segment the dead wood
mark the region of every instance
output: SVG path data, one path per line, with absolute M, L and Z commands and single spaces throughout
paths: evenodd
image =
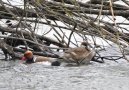
M 0 39 L 0 47 L 2 50 L 5 56 L 5 59 L 6 61 L 9 57 L 10 55 L 13 59 L 15 56 L 15 54 L 13 50 L 13 47 L 5 43 L 3 39 Z
M 58 46 L 56 49 L 66 49 L 66 47 L 70 47 L 71 44 L 78 46 L 78 38 L 76 38 L 76 34 L 80 37 L 85 41 L 89 39 L 88 36 L 91 36 L 93 40 L 95 45 L 96 42 L 94 38 L 99 37 L 106 41 L 107 40 L 111 41 L 121 46 L 128 46 L 129 42 L 128 29 L 125 29 L 120 25 L 122 24 L 127 25 L 127 23 L 117 23 L 116 20 L 116 16 L 120 16 L 125 18 L 129 21 L 128 15 L 129 17 L 129 5 L 127 1 L 126 0 L 122 0 L 126 5 L 127 6 L 114 3 L 119 0 L 115 0 L 103 0 L 90 0 L 86 3 L 80 2 L 76 0 L 41 0 L 24 0 L 24 7 L 22 8 L 6 3 L 1 0 L 0 0 L 1 4 L 0 5 L 0 18 L 3 19 L 7 19 L 14 20 L 18 21 L 20 25 L 22 25 L 27 28 L 22 29 L 21 27 L 17 27 L 14 29 L 7 27 L 0 26 L 0 32 L 12 33 L 11 34 L 7 39 L 7 36 L 2 36 L 1 34 L 0 38 L 4 38 L 4 43 L 5 43 L 1 48 L 9 47 L 13 48 L 12 50 L 15 52 L 19 50 L 19 52 L 26 52 L 19 49 L 14 49 L 17 46 L 21 45 L 25 45 L 27 50 L 29 46 L 31 49 L 32 47 L 34 53 L 39 55 L 50 56 L 54 54 L 50 53 L 52 48 L 52 47 L 49 46 L 52 44 Z M 43 35 L 39 35 L 35 33 L 38 24 L 44 25 L 48 25 L 50 27 L 50 31 L 56 32 L 52 35 L 55 36 L 58 41 L 52 39 L 51 36 L 47 37 Z M 31 28 L 30 28 L 23 22 L 21 21 L 29 22 L 33 23 L 35 26 Z M 67 35 L 66 30 L 68 30 L 72 33 L 69 35 Z M 63 25 L 62 26 L 58 24 L 57 25 L 57 21 L 63 23 Z M 49 51 L 49 54 L 43 54 L 41 53 L 45 51 L 45 52 Z M 110 19 L 111 22 L 105 20 L 105 17 L 109 19 Z M 123 28 L 125 30 L 127 31 L 127 33 L 123 32 Z M 73 37 L 75 42 L 72 41 Z M 6 52 L 10 53 L 7 49 Z M 37 48 L 37 53 L 36 51 Z M 51 56 L 54 57 L 56 56 Z
M 16 58 L 21 59 L 23 55 L 23 53 L 28 49 L 19 48 L 13 47 L 7 44 L 6 43 L 4 40 L 5 39 L 0 39 L 0 47 L 2 50 L 5 56 L 5 60 L 9 60 L 7 59 L 11 60 L 9 59 L 15 60 Z M 55 54 L 51 51 L 52 52 L 48 51 L 41 51 L 43 52 L 39 51 L 37 52 L 33 51 L 34 55 L 46 56 L 47 57 L 59 58 L 59 56 Z M 20 53 L 18 54 L 17 52 L 22 52 Z M 8 57 L 12 56 L 11 57 L 11 58 Z M 22 56 L 21 54 L 22 53 Z
M 82 13 L 95 14 L 99 14 L 99 9 L 100 11 L 101 6 L 92 4 L 86 4 L 79 2 L 78 1 L 79 6 L 75 7 L 76 6 L 65 5 L 61 6 L 63 5 L 61 3 L 51 2 L 47 2 L 47 1 L 41 5 L 45 5 L 44 4 L 46 5 L 42 7 L 45 7 L 43 8 L 50 7 L 46 9 L 52 9 L 54 12 L 59 13 L 65 16 L 65 14 L 70 13 L 77 12 Z M 21 17 L 21 15 L 24 17 L 39 17 L 36 15 L 38 14 L 34 12 L 33 9 L 28 9 L 26 10 L 26 14 L 25 14 L 23 9 L 16 7 L 12 7 L 14 8 L 8 8 L 12 13 L 16 13 L 14 14 Z M 128 11 L 129 7 L 124 6 L 115 4 L 113 4 L 114 14 L 118 16 L 128 17 L 129 13 Z M 41 13 L 37 13 L 41 16 L 45 15 L 46 18 L 52 20 L 58 20 L 57 16 L 56 18 L 55 15 L 48 12 L 42 8 L 43 9 L 39 9 L 43 12 Z M 2 11 L 0 17 L 3 18 L 11 18 L 14 16 L 12 15 L 5 10 L 3 6 L 1 6 L 0 9 Z M 109 4 L 107 1 L 107 5 L 106 3 L 103 7 L 102 15 L 111 15 Z M 66 1 L 62 3 L 64 3 L 73 5 L 74 4 L 76 3 L 68 0 L 65 0 L 67 1 L 63 0 Z M 34 3 L 31 3 L 33 6 L 35 2 L 32 2 Z M 67 8 L 65 9 L 62 8 Z
M 32 33 L 28 31 L 24 31 L 23 29 L 23 31 L 19 31 L 14 29 L 9 28 L 5 28 L 1 26 L 0 27 L 0 32 L 5 32 L 12 33 L 16 33 L 20 35 L 22 32 L 24 36 L 29 37 L 27 38 L 31 40 L 32 38 L 31 37 L 33 34 Z M 42 41 L 43 40 L 52 44 L 56 45 L 60 47 L 67 47 L 63 45 L 62 44 L 57 42 L 58 41 L 55 41 L 50 38 L 43 36 L 37 35 L 39 34 L 34 34 L 36 37 Z
M 32 51 L 34 55 L 45 56 L 46 57 L 59 58 L 59 55 L 56 54 L 52 52 L 45 52 L 47 51 L 43 52 L 40 52 Z M 14 47 L 13 50 L 16 52 L 21 52 L 19 53 L 22 54 L 17 57 L 16 55 L 16 59 L 17 58 L 21 59 L 26 51 L 25 49 L 18 48 Z

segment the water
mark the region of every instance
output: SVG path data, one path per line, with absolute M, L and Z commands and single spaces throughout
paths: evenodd
M 55 66 L 44 65 L 41 63 L 37 63 L 26 65 L 21 63 L 20 60 L 12 61 L 4 61 L 0 60 L 0 90 L 128 90 L 129 86 L 129 63 L 127 63 L 127 61 L 123 59 L 119 59 L 121 60 L 118 60 L 118 63 L 111 61 L 105 60 L 105 63 L 103 64 L 92 62 L 88 65 L 75 66 L 66 66 L 66 63 L 62 63 L 62 65 L 57 67 Z M 101 53 L 103 55 L 118 55 L 120 54 L 118 48 L 114 47 L 107 47 L 108 50 Z M 4 56 L 1 56 L 0 58 L 4 58 Z
M 129 86 L 129 82 L 128 84 L 129 78 L 129 64 L 124 60 L 120 60 L 119 63 L 118 63 L 111 61 L 106 61 L 106 63 L 105 64 L 101 64 L 93 62 L 90 64 L 86 66 L 87 65 L 79 66 L 65 66 L 63 65 L 58 67 L 50 66 L 46 66 L 42 64 L 37 63 L 28 65 L 23 64 L 18 60 L 16 61 L 0 61 L 1 66 L 0 67 L 0 90 L 128 90 Z

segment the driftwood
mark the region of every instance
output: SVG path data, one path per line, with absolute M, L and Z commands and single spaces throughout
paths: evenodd
M 21 59 L 23 55 L 19 55 L 15 52 L 19 52 L 23 53 L 28 49 L 24 48 L 19 48 L 13 47 L 7 44 L 6 43 L 4 40 L 5 39 L 0 39 L 0 47 L 2 50 L 5 56 L 5 60 L 10 59 L 15 60 L 13 59 L 17 58 Z M 54 53 L 49 51 L 48 53 L 47 51 L 41 52 L 42 51 L 37 52 L 33 51 L 34 55 L 46 56 L 47 57 L 59 58 L 59 56 L 55 54 Z M 9 58 L 10 55 L 12 58 Z
M 120 16 L 126 19 L 127 20 L 129 20 L 128 15 L 129 17 L 129 3 L 125 0 L 120 0 L 124 2 L 127 6 L 118 4 L 114 3 L 119 0 L 90 0 L 85 3 L 84 2 L 80 2 L 76 0 L 24 0 L 24 3 L 23 8 L 18 7 L 10 4 L 11 3 L 6 3 L 1 0 L 0 1 L 0 19 L 4 19 L 9 20 L 16 21 L 18 22 L 18 26 L 16 28 L 0 26 L 0 32 L 5 35 L 0 35 L 1 40 L 2 44 L 0 46 L 4 52 L 6 59 L 8 54 L 13 57 L 20 56 L 16 55 L 15 56 L 15 52 L 19 52 L 24 53 L 27 49 L 31 48 L 33 50 L 34 54 L 39 55 L 47 56 L 60 58 L 60 56 L 55 54 L 52 50 L 55 49 L 59 51 L 60 49 L 64 50 L 71 47 L 71 44 L 76 46 L 77 48 L 78 44 L 78 38 L 76 38 L 76 34 L 77 35 L 85 41 L 89 40 L 89 39 L 88 35 L 92 37 L 93 45 L 94 47 L 98 47 L 94 38 L 99 37 L 106 41 L 108 40 L 117 44 L 118 46 L 124 48 L 122 47 L 128 46 L 129 42 L 128 29 L 121 26 L 122 25 L 129 25 L 126 23 L 116 23 L 116 19 L 118 19 L 114 16 Z M 37 29 L 37 24 L 43 25 L 47 25 L 51 29 L 48 31 L 52 31 L 56 33 L 57 34 L 53 34 L 57 40 L 52 39 L 51 36 L 47 37 L 44 35 L 39 35 L 35 32 Z M 28 26 L 25 22 L 33 23 L 33 27 L 28 27 Z M 103 17 L 105 17 L 109 18 L 112 22 L 105 21 Z M 20 45 L 24 45 L 26 47 L 24 48 L 15 48 Z M 57 24 L 57 21 L 63 23 L 63 25 L 61 25 Z M 67 30 L 69 30 L 71 35 L 67 35 Z M 52 44 L 58 47 L 55 48 L 54 46 L 54 48 L 50 46 Z M 7 35 L 4 33 L 10 34 L 12 35 Z M 24 28 L 19 27 L 22 25 Z M 75 42 L 72 41 L 73 37 Z M 95 16 L 91 17 L 93 16 L 91 15 L 97 15 Z M 125 31 L 127 32 L 123 32 L 123 30 Z
M 21 31 L 15 30 L 11 28 L 5 28 L 1 26 L 0 27 L 0 31 L 2 32 L 15 33 L 18 35 L 19 34 L 20 36 L 21 33 L 26 36 L 29 36 L 28 39 L 34 39 L 30 37 L 33 37 L 32 34 L 33 36 L 33 33 L 26 31 Z M 34 34 L 38 39 L 46 41 L 50 43 L 51 45 L 51 43 L 60 47 L 66 47 L 66 46 L 60 43 L 58 43 L 58 42 L 44 36 L 39 36 L 41 35 Z
M 12 47 L 9 45 L 5 43 L 3 39 L 0 39 L 0 47 L 2 50 L 5 56 L 5 60 L 7 60 L 10 55 L 13 59 L 15 57 L 14 50 L 13 52 L 13 47 Z

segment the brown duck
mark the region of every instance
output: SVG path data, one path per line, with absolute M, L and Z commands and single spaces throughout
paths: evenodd
M 90 61 L 94 58 L 95 54 L 95 51 L 93 50 L 89 47 L 91 45 L 87 42 L 82 42 L 80 46 L 81 47 L 74 48 L 70 48 L 64 52 L 63 59 L 68 62 L 75 62 L 79 65 L 81 63 L 87 64 L 91 62 Z

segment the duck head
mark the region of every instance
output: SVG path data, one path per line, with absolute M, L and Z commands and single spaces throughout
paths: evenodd
M 30 52 L 29 50 L 25 52 L 23 58 L 22 56 L 22 60 L 32 59 L 33 58 L 33 54 L 31 50 Z
M 91 47 L 93 47 L 89 44 L 91 43 L 86 42 L 82 42 L 80 46 L 80 47 L 84 47 L 88 48 L 88 46 Z
M 91 43 L 86 42 L 82 42 L 80 46 L 81 47 L 85 47 L 89 52 L 90 48 L 91 48 L 93 47 L 89 44 Z
M 88 42 L 83 42 L 82 41 L 81 46 L 87 47 L 89 44 Z

